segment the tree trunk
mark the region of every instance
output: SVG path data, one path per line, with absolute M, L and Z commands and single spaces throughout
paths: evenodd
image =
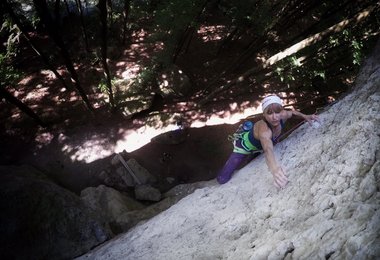
M 234 63 L 233 61 L 234 67 L 233 65 L 228 71 L 235 71 L 239 69 L 243 65 L 259 50 L 263 48 L 268 44 L 268 33 L 271 31 L 279 31 L 284 32 L 283 28 L 282 30 L 278 29 L 279 26 L 283 27 L 287 27 L 287 24 L 295 24 L 295 22 L 299 17 L 303 15 L 309 10 L 313 9 L 320 1 L 315 0 L 310 2 L 305 3 L 301 1 L 299 2 L 295 2 L 288 4 L 284 5 L 282 12 L 279 12 L 278 18 L 273 18 L 278 20 L 270 27 L 266 29 L 262 36 L 254 39 L 250 42 L 247 48 L 238 58 Z M 302 12 L 299 10 L 302 8 Z
M 130 9 L 130 4 L 131 0 L 124 0 L 124 6 L 123 17 L 124 15 L 123 22 L 123 31 L 122 44 L 125 45 L 126 43 L 127 35 L 128 31 L 127 26 L 129 17 Z
M 106 9 L 107 11 L 107 7 L 108 7 L 110 11 L 108 12 L 107 13 L 107 18 L 106 21 L 107 19 L 110 23 L 110 28 L 113 28 L 114 24 L 114 20 L 112 16 L 113 12 L 113 8 L 112 1 L 110 0 L 106 0 Z
M 70 89 L 68 85 L 66 83 L 63 78 L 54 67 L 50 62 L 48 57 L 47 56 L 43 54 L 42 50 L 35 44 L 29 36 L 29 35 L 27 31 L 17 16 L 13 11 L 11 7 L 7 1 L 3 1 L 5 2 L 2 2 L 2 7 L 9 15 L 13 21 L 18 27 L 23 34 L 26 39 L 31 47 L 44 62 L 47 66 L 54 74 L 61 83 L 65 89 Z
M 190 43 L 193 34 L 195 30 L 195 28 L 189 22 L 189 24 L 185 30 L 176 47 L 173 54 L 173 63 L 175 63 L 181 51 L 187 40 Z M 199 21 L 200 17 L 204 11 L 208 2 L 208 0 L 205 0 L 205 1 L 197 16 L 195 17 L 195 21 Z
M 232 40 L 239 31 L 239 27 L 235 26 L 234 28 L 221 43 L 218 49 L 217 54 L 218 55 L 225 49 L 229 46 L 232 41 Z
M 87 97 L 87 96 L 84 90 L 81 86 L 79 82 L 78 76 L 75 70 L 69 54 L 65 45 L 61 37 L 57 28 L 56 23 L 52 18 L 49 12 L 47 5 L 46 0 L 33 0 L 38 14 L 42 22 L 46 28 L 49 35 L 54 41 L 57 46 L 58 46 L 65 63 L 67 69 L 70 73 L 75 86 L 79 93 L 87 108 L 91 111 L 93 111 L 93 108 Z
M 37 124 L 43 127 L 44 127 L 48 126 L 40 119 L 36 113 L 25 104 L 21 101 L 15 97 L 2 86 L 0 86 L 0 97 L 3 97 L 5 100 L 19 108 L 20 110 L 35 120 Z
M 368 17 L 371 12 L 375 9 L 375 6 L 371 6 L 353 17 L 352 18 L 344 20 L 336 24 L 321 32 L 311 36 L 276 54 L 271 57 L 264 62 L 260 66 L 256 66 L 249 70 L 248 70 L 237 78 L 216 89 L 200 102 L 201 106 L 206 103 L 213 98 L 218 94 L 228 89 L 234 85 L 238 84 L 245 80 L 249 76 L 253 74 L 257 73 L 272 66 L 279 61 L 294 54 L 303 49 L 323 40 L 330 35 L 342 31 L 349 25 L 358 23 Z
M 324 39 L 331 34 L 336 33 L 342 31 L 349 25 L 353 23 L 357 24 L 358 23 L 367 17 L 368 17 L 375 7 L 376 6 L 372 6 L 355 15 L 353 18 L 344 20 L 336 24 L 321 32 L 311 36 L 305 39 L 277 54 L 272 56 L 265 63 L 264 61 L 263 67 L 265 68 L 272 65 L 277 62 L 289 56 L 294 54 L 299 51 L 316 43 Z
M 111 77 L 109 69 L 107 62 L 107 31 L 108 33 L 107 26 L 107 1 L 105 0 L 99 0 L 99 2 L 98 6 L 100 10 L 100 15 L 102 26 L 102 31 L 101 29 L 102 34 L 101 39 L 102 37 L 101 49 L 102 63 L 104 71 L 106 78 L 106 83 L 110 101 L 111 109 L 115 109 L 114 99 L 113 94 L 111 79 Z
M 89 48 L 87 32 L 86 26 L 84 20 L 83 14 L 83 10 L 82 5 L 80 0 L 76 0 L 76 4 L 80 15 L 80 19 L 82 32 L 85 44 L 86 51 L 89 53 L 90 52 L 90 48 Z
M 325 13 L 324 12 L 318 20 L 318 21 L 313 24 L 290 39 L 290 42 L 294 42 L 297 39 L 303 39 L 307 37 L 309 35 L 313 34 L 318 26 L 320 26 L 322 22 L 325 23 L 331 18 L 335 17 L 337 13 L 347 6 L 353 0 L 349 0 L 347 1 L 338 3 L 332 8 L 327 9 Z M 280 29 L 281 32 L 284 29 Z

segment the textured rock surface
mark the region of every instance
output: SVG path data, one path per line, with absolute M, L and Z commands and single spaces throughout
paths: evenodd
M 356 88 L 348 95 L 321 114 L 322 125 L 312 127 L 307 125 L 301 127 L 286 140 L 275 147 L 275 154 L 288 172 L 290 182 L 285 189 L 278 191 L 273 187 L 271 175 L 268 171 L 263 156 L 258 157 L 246 167 L 236 173 L 230 182 L 221 186 L 211 181 L 208 186 L 197 190 L 157 216 L 86 254 L 80 259 L 256 259 L 373 259 L 380 258 L 380 212 L 379 207 L 380 191 L 380 152 L 380 92 L 380 51 L 378 46 L 377 51 L 359 76 Z
M 109 219 L 111 222 L 118 218 L 118 216 L 126 212 L 143 209 L 145 206 L 135 200 L 131 198 L 127 195 L 112 188 L 102 185 L 96 187 L 89 187 L 85 189 L 81 193 L 81 198 L 83 202 L 95 211 L 101 212 L 104 216 L 104 218 Z

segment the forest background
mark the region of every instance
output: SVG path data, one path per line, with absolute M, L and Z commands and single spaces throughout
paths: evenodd
M 317 1 L 284 0 L 266 1 L 244 0 L 231 1 L 215 0 L 128 0 L 118 1 L 44 0 L 22 1 L 3 0 L 0 5 L 1 32 L 0 77 L 1 163 L 8 164 L 16 162 L 26 144 L 45 141 L 40 138 L 42 132 L 50 130 L 61 134 L 79 126 L 88 125 L 96 128 L 102 125 L 120 125 L 122 121 L 124 128 L 135 129 L 146 124 L 159 129 L 172 123 L 189 125 L 196 120 L 206 121 L 210 114 L 217 114 L 222 118 L 250 107 L 258 108 L 258 101 L 268 93 L 279 93 L 287 105 L 310 114 L 331 103 L 350 90 L 362 60 L 372 49 L 378 38 L 380 25 L 380 5 L 374 1 L 367 0 Z M 118 134 L 111 131 L 107 134 L 109 139 L 117 140 Z M 202 136 L 218 136 L 215 131 L 210 134 Z

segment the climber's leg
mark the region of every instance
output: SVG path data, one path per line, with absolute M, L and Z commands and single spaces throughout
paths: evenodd
M 226 162 L 224 166 L 218 174 L 217 179 L 217 181 L 221 184 L 223 184 L 227 182 L 231 179 L 233 173 L 241 164 L 248 155 L 246 154 L 242 154 L 233 152 L 230 156 Z

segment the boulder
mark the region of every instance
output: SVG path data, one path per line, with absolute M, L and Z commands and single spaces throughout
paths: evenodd
M 161 198 L 161 192 L 157 189 L 149 185 L 140 185 L 135 187 L 135 196 L 137 200 L 140 200 L 145 201 L 143 200 L 150 201 L 159 201 Z
M 0 242 L 0 254 L 2 259 L 69 259 L 82 254 L 110 238 L 112 234 L 106 224 L 99 218 L 97 213 L 86 206 L 77 195 L 53 183 L 43 174 L 31 166 L 0 166 L 0 231 L 1 235 Z
M 118 190 L 128 190 L 128 188 L 135 187 L 136 185 L 147 184 L 151 184 L 157 182 L 157 178 L 151 174 L 148 170 L 139 164 L 136 160 L 132 158 L 126 161 L 126 163 L 136 177 L 139 181 L 139 183 L 133 178 L 131 174 L 121 162 L 117 158 L 117 156 L 113 156 L 111 162 L 114 168 L 109 170 L 103 170 L 99 175 L 99 179 L 107 186 L 112 187 Z
M 128 165 L 141 183 L 142 184 L 148 184 L 155 183 L 157 180 L 157 178 L 151 174 L 148 170 L 139 164 L 135 159 L 132 158 L 127 161 L 127 163 Z
M 123 231 L 127 231 L 122 227 L 126 224 L 120 225 L 119 220 L 120 215 L 124 215 L 128 212 L 141 210 L 145 208 L 145 206 L 137 201 L 133 199 L 126 194 L 104 185 L 101 185 L 97 187 L 90 187 L 82 190 L 81 194 L 81 198 L 84 203 L 89 207 L 96 211 L 101 213 L 102 218 L 109 223 L 114 233 L 119 233 Z
M 83 202 L 91 208 L 96 211 L 101 212 L 103 216 L 109 220 L 114 221 L 119 215 L 129 211 L 140 210 L 146 207 L 137 201 L 128 196 L 126 193 L 120 192 L 112 188 L 108 187 L 104 185 L 101 185 L 97 187 L 89 187 L 83 190 L 82 191 L 80 196 Z

